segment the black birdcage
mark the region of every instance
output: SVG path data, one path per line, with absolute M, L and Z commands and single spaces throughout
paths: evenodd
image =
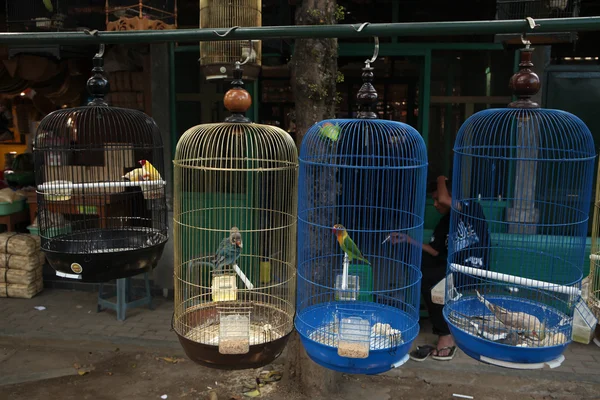
M 68 17 L 69 2 L 65 0 L 5 0 L 7 30 L 16 32 L 35 31 L 56 31 L 68 29 L 72 24 Z
M 497 10 L 497 20 L 518 19 L 523 19 L 527 17 L 536 18 L 562 18 L 575 17 L 579 16 L 580 0 L 497 0 L 496 4 Z
M 88 89 L 93 98 L 87 107 L 60 110 L 50 114 L 41 121 L 37 131 L 34 146 L 38 208 L 38 221 L 43 250 L 58 276 L 90 282 L 100 282 L 132 276 L 150 270 L 156 266 L 168 237 L 165 182 L 161 176 L 164 170 L 162 138 L 155 121 L 140 111 L 109 107 L 104 99 L 108 89 L 108 82 L 103 75 L 103 49 L 94 59 L 94 76 L 88 80 Z

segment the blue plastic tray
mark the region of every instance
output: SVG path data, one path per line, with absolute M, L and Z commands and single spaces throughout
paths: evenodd
M 445 306 L 444 315 L 457 346 L 469 356 L 480 361 L 480 357 L 484 356 L 492 359 L 517 363 L 528 364 L 548 362 L 556 359 L 562 354 L 571 341 L 571 327 L 568 323 L 556 331 L 565 334 L 569 340 L 564 344 L 545 347 L 520 347 L 497 343 L 469 333 L 452 324 L 448 319 L 447 315 L 452 310 L 470 316 L 480 316 L 484 314 L 491 314 L 483 304 L 475 297 L 466 297 Z M 563 318 L 569 318 L 565 314 L 544 304 L 525 299 L 499 295 L 485 295 L 486 299 L 492 302 L 512 311 L 522 311 L 537 317 L 541 321 L 545 320 L 548 327 L 557 327 Z
M 323 303 L 302 309 L 296 316 L 295 324 L 306 352 L 313 361 L 326 368 L 341 372 L 355 374 L 377 374 L 385 372 L 391 369 L 393 364 L 398 362 L 404 358 L 410 350 L 413 342 L 419 333 L 418 316 L 417 312 L 412 316 L 398 309 L 389 306 L 367 302 L 346 302 L 342 301 Z M 376 318 L 376 322 L 387 323 L 402 332 L 402 342 L 394 347 L 378 350 L 370 349 L 368 358 L 360 359 L 346 358 L 338 355 L 337 348 L 311 339 L 310 335 L 318 328 L 329 323 L 336 310 L 349 311 L 357 314 L 362 313 L 366 316 L 373 314 Z

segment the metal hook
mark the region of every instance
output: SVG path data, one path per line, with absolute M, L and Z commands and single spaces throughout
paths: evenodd
M 249 46 L 248 53 L 244 61 L 240 62 L 236 62 L 236 66 L 237 65 L 239 64 L 240 66 L 246 64 L 250 59 L 252 55 L 252 51 L 254 50 L 253 44 L 253 40 L 248 40 Z
M 102 42 L 99 46 L 99 50 L 97 54 L 96 52 L 95 58 L 101 58 L 104 56 L 105 48 L 105 44 L 103 43 Z M 84 29 L 84 33 L 91 36 L 98 36 L 98 30 L 93 30 L 91 31 L 86 29 L 85 31 Z
M 352 26 L 355 30 L 357 32 L 361 32 L 366 26 L 370 24 L 369 22 L 366 22 L 362 23 L 357 29 L 353 24 Z
M 529 29 L 533 30 L 537 27 L 541 26 L 540 25 L 536 23 L 534 19 L 531 17 L 527 17 L 526 20 L 529 25 Z M 524 32 L 521 36 L 521 40 L 524 45 L 525 45 L 526 49 L 530 49 L 531 43 L 527 38 L 527 32 Z
M 378 56 L 379 50 L 379 40 L 377 36 L 374 36 L 374 40 L 375 44 L 374 51 L 372 58 L 365 61 L 366 67 L 369 68 L 371 63 L 374 63 Z
M 221 34 L 215 30 L 213 30 L 213 34 L 214 33 L 218 36 L 223 38 L 224 37 L 228 36 L 232 32 L 237 29 L 239 28 L 239 26 L 235 26 L 230 28 L 223 34 Z

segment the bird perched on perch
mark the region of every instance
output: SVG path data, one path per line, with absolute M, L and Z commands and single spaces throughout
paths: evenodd
M 503 323 L 506 327 L 514 329 L 519 331 L 523 331 L 523 334 L 528 337 L 532 337 L 538 340 L 544 340 L 545 336 L 545 326 L 537 317 L 523 312 L 513 312 L 492 303 L 486 299 L 477 291 L 476 291 L 478 299 L 494 314 L 499 321 Z
M 240 256 L 243 245 L 241 234 L 237 227 L 232 227 L 230 231 L 230 235 L 222 240 L 214 256 L 212 261 L 215 271 L 220 270 L 225 266 L 234 264 Z
M 147 180 L 147 177 L 146 177 L 142 168 L 137 168 L 135 169 L 130 171 L 126 174 L 121 177 L 124 179 L 133 182 L 142 181 Z
M 141 168 L 146 178 L 145 180 L 155 181 L 156 180 L 160 180 L 162 179 L 159 173 L 155 168 L 148 160 L 143 159 L 139 161 L 139 163 L 142 167 Z
M 341 248 L 346 254 L 351 262 L 355 259 L 362 261 L 370 265 L 370 261 L 366 260 L 357 246 L 348 234 L 346 229 L 343 225 L 339 224 L 334 224 L 333 231 Z

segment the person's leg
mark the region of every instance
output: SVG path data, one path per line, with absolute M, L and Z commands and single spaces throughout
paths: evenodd
M 443 316 L 443 305 L 433 303 L 431 296 L 431 290 L 437 283 L 445 277 L 446 271 L 444 268 L 426 269 L 422 270 L 423 276 L 421 290 L 433 329 L 433 333 L 438 336 L 438 342 L 433 355 L 440 357 L 448 357 L 452 352 L 452 348 L 455 344 L 447 324 Z

